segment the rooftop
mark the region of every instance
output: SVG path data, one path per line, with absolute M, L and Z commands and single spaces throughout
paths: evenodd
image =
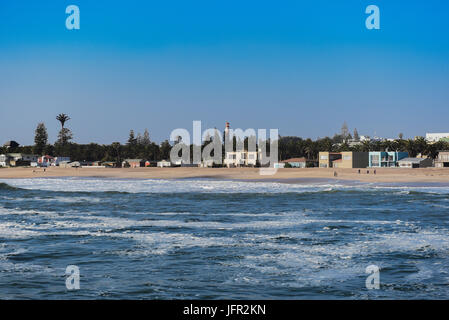
M 304 157 L 300 157 L 302 158 L 292 158 L 280 161 L 282 162 L 280 163 L 295 162 L 305 162 L 308 160 Z

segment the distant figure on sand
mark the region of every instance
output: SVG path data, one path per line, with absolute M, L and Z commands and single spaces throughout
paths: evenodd
M 374 174 L 376 174 L 376 170 L 374 170 Z
M 358 171 L 358 174 L 362 173 L 361 172 L 360 168 Z
M 369 174 L 369 170 L 367 170 L 367 174 Z
M 335 170 L 334 172 L 334 177 L 338 176 L 337 175 L 337 172 Z

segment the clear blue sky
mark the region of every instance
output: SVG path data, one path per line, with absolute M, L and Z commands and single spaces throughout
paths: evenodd
M 105 0 L 35 1 L 0 1 L 0 143 L 12 138 L 23 144 L 32 144 L 37 122 L 45 122 L 53 143 L 59 127 L 54 117 L 60 112 L 68 113 L 72 119 L 68 123 L 78 143 L 126 141 L 130 129 L 142 132 L 148 127 L 152 139 L 158 142 L 168 138 L 172 128 L 186 128 L 191 130 L 192 120 L 203 120 L 203 127 L 223 128 L 225 120 L 230 121 L 233 128 L 278 128 L 282 136 L 291 135 L 315 138 L 334 134 L 346 119 L 351 132 L 355 126 L 361 134 L 395 137 L 402 131 L 407 138 L 431 132 L 449 132 L 449 2 L 444 0 L 410 1 L 387 0 L 359 1 L 274 1 L 226 0 L 119 1 Z M 71 4 L 79 5 L 81 15 L 81 29 L 69 31 L 65 27 L 65 7 Z M 381 30 L 365 29 L 365 9 L 371 3 L 380 7 Z

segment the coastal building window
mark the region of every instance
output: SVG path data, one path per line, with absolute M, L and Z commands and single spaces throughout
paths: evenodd
M 371 165 L 374 166 L 379 166 L 379 160 L 380 156 L 378 155 L 371 155 Z
M 351 160 L 352 157 L 349 155 L 347 155 L 343 157 L 343 160 Z
M 252 154 L 250 154 L 249 157 L 249 159 L 254 159 L 254 155 Z
M 328 158 L 328 156 L 326 155 L 321 155 L 320 158 L 322 160 L 327 160 Z

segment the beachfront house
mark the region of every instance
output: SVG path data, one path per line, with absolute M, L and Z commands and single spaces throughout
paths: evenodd
M 214 159 L 205 159 L 203 160 L 202 160 L 199 166 L 199 167 L 206 168 L 210 167 L 214 167 L 215 163 Z
M 256 166 L 257 164 L 258 155 L 257 151 L 233 151 L 231 152 L 226 152 L 226 156 L 224 160 L 224 163 L 228 168 L 231 167 Z
M 408 152 L 386 151 L 370 151 L 369 154 L 369 167 L 397 167 L 398 165 L 398 161 L 400 160 L 409 157 Z
M 368 152 L 356 152 L 348 151 L 346 152 L 340 152 L 341 156 L 342 157 L 338 159 L 333 161 L 332 166 L 332 167 L 337 168 L 364 168 L 368 167 L 369 162 L 368 161 Z
M 82 165 L 79 161 L 75 161 L 68 164 L 68 166 L 72 168 L 78 168 L 82 167 Z
M 59 162 L 58 166 L 61 168 L 70 168 L 72 167 L 70 162 L 66 161 L 63 161 Z
M 273 167 L 277 169 L 281 168 L 285 168 L 286 163 L 280 162 L 275 162 L 273 166 Z
M 51 165 L 54 166 L 60 166 L 60 163 L 63 162 L 69 163 L 71 161 L 70 157 L 65 157 L 57 156 L 59 157 L 54 157 L 52 161 L 51 160 Z
M 104 162 L 102 163 L 104 167 L 105 166 L 107 168 L 116 168 L 117 166 L 117 162 L 113 161 L 107 161 L 109 162 Z
M 157 167 L 171 167 L 172 165 L 170 161 L 164 160 L 159 161 L 157 163 Z
M 449 167 L 449 151 L 439 151 L 438 155 L 435 161 L 435 167 L 441 168 L 445 167 Z
M 368 158 L 369 155 L 368 152 L 360 152 L 346 151 L 344 152 L 319 152 L 319 167 L 322 168 L 367 168 L 369 163 Z
M 10 159 L 11 159 L 8 155 L 4 154 L 0 154 L 0 167 L 9 167 L 10 165 Z
M 53 157 L 48 155 L 46 155 L 39 157 L 37 160 L 38 166 L 43 167 L 49 167 L 53 161 L 54 158 Z
M 145 160 L 141 159 L 125 159 L 122 163 L 122 167 L 126 167 L 135 168 L 144 167 L 145 165 Z
M 333 166 L 333 162 L 336 160 L 341 159 L 341 153 L 333 152 L 319 152 L 319 167 L 322 168 L 330 168 Z
M 37 162 L 38 158 L 38 156 L 29 154 L 15 153 L 9 153 L 6 155 L 10 158 L 9 163 L 10 166 L 30 166 L 32 162 Z
M 157 165 L 157 161 L 153 160 L 148 160 L 146 161 L 145 162 L 145 167 L 156 167 Z
M 412 158 L 408 157 L 402 159 L 398 161 L 398 164 L 400 168 L 421 168 L 432 167 L 434 161 L 430 158 Z
M 288 164 L 292 167 L 297 168 L 305 168 L 307 163 L 307 159 L 304 157 L 300 157 L 302 158 L 292 158 L 280 161 L 280 163 L 278 163 L 278 168 L 282 168 L 285 167 L 286 164 Z M 284 164 L 284 166 L 280 165 L 283 164 Z

